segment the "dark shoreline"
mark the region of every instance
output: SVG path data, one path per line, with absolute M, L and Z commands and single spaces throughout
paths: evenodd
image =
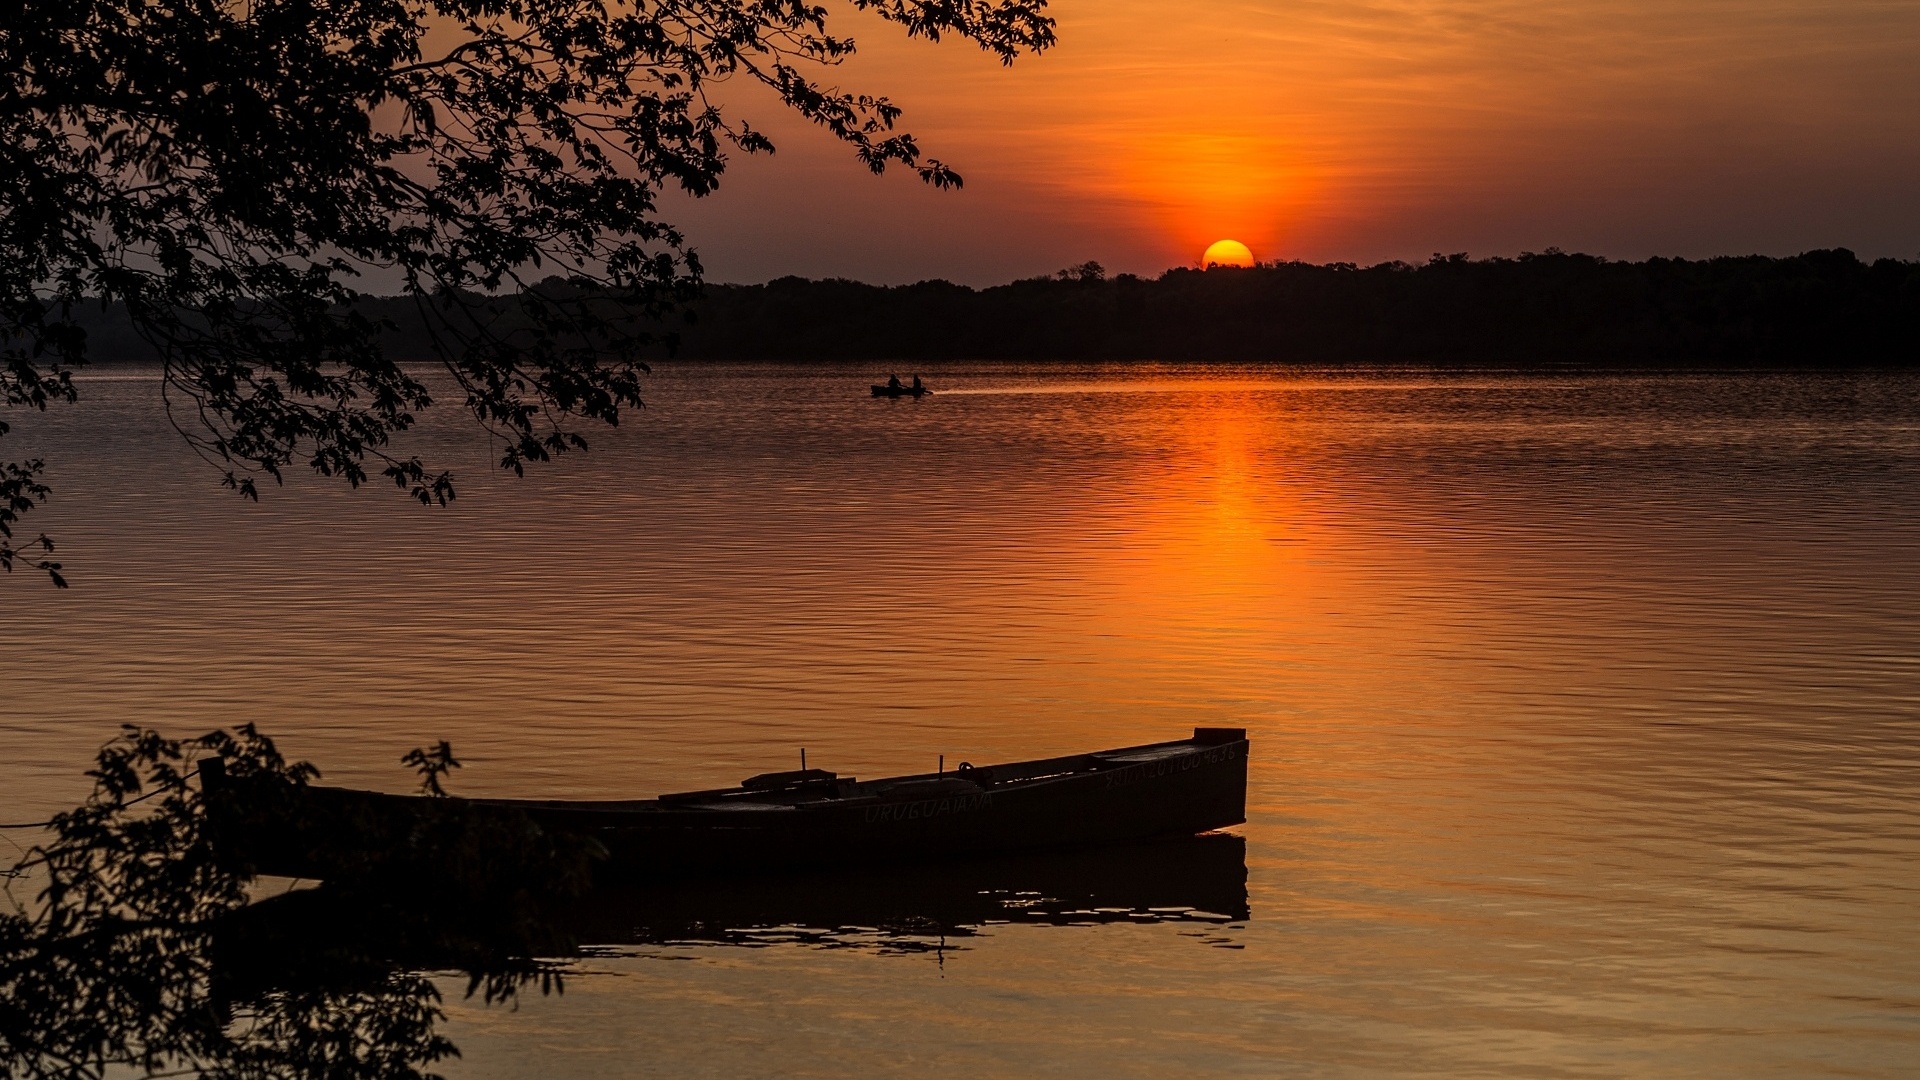
M 1089 268 L 982 289 L 933 280 L 900 287 L 786 277 L 760 285 L 709 284 L 688 321 L 663 328 L 680 334 L 675 362 L 861 362 L 890 365 L 951 361 L 1110 363 L 1278 363 L 1320 367 L 1389 366 L 1547 371 L 1904 368 L 1920 365 L 1920 262 L 1884 259 L 1868 264 L 1843 249 L 1779 258 L 1759 256 L 1625 262 L 1558 252 L 1479 260 L 1439 255 L 1424 265 L 1278 264 L 1249 269 L 1171 270 L 1157 278 L 1095 276 Z M 94 306 L 79 313 L 98 367 L 153 361 L 154 355 L 118 311 Z M 433 355 L 412 298 L 367 297 L 358 308 L 392 325 L 385 336 L 389 354 L 408 361 Z M 509 297 L 486 302 L 511 319 Z M 555 279 L 539 289 L 569 289 Z

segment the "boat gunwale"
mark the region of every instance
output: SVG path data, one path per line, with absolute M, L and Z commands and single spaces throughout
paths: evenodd
M 890 798 L 885 790 L 862 790 L 924 781 L 967 780 L 969 776 L 956 770 L 845 782 L 848 786 L 833 794 L 798 791 L 758 790 L 739 787 L 666 794 L 649 799 L 619 800 L 551 800 L 454 796 L 477 805 L 538 813 L 731 815 L 732 807 L 712 803 L 758 804 L 804 811 L 852 808 L 894 801 L 916 801 L 932 797 L 927 792 L 905 792 Z M 976 767 L 970 771 L 989 774 L 989 782 L 980 786 L 981 795 L 1031 790 L 1135 766 L 1136 762 L 1101 762 L 1100 757 L 1179 747 L 1196 754 L 1249 741 L 1243 736 L 1228 741 L 1204 742 L 1195 737 Z M 1002 770 L 1029 770 L 1006 779 L 991 779 Z M 1156 760 L 1176 760 L 1187 755 L 1179 752 Z M 392 798 L 411 799 L 419 796 L 396 795 Z

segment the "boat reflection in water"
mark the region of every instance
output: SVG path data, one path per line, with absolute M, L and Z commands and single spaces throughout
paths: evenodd
M 1076 928 L 1098 923 L 1187 923 L 1202 944 L 1239 948 L 1219 927 L 1249 917 L 1243 837 L 1211 834 L 1145 843 L 848 872 L 720 879 L 592 891 L 548 922 L 533 910 L 478 912 L 330 885 L 285 893 L 232 912 L 209 940 L 207 1010 L 252 1033 L 213 1056 L 235 1060 L 268 1058 L 306 1069 L 322 1061 L 338 1076 L 383 1076 L 394 1061 L 423 1066 L 459 1052 L 437 1029 L 444 1018 L 430 974 L 461 974 L 469 997 L 509 1003 L 533 986 L 548 994 L 577 973 L 572 961 L 632 946 L 800 946 L 865 949 L 881 954 L 939 954 L 1007 923 Z M 324 1032 L 372 1032 L 344 1070 Z
M 600 889 L 586 896 L 573 910 L 570 930 L 581 943 L 602 945 L 704 942 L 751 945 L 790 941 L 837 945 L 877 944 L 901 948 L 916 938 L 972 936 L 985 926 L 1008 923 L 1069 926 L 1116 922 L 1221 924 L 1249 918 L 1244 838 L 1218 833 L 1072 850 L 749 879 L 706 879 L 674 885 Z
M 489 992 L 565 975 L 567 960 L 598 948 L 638 945 L 704 944 L 764 947 L 785 942 L 906 952 L 934 948 L 1009 923 L 1070 927 L 1104 923 L 1181 923 L 1210 928 L 1249 918 L 1244 838 L 1218 833 L 1092 848 L 867 869 L 698 879 L 675 883 L 594 889 L 548 917 L 534 912 L 476 922 L 470 914 L 422 904 L 403 895 L 321 886 L 269 898 L 234 914 L 215 942 L 214 966 L 224 999 L 242 999 L 277 990 L 354 987 L 393 971 L 462 971 Z

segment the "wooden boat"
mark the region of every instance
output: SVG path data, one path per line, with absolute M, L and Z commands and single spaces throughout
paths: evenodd
M 924 386 L 917 388 L 906 386 L 892 386 L 874 383 L 871 387 L 872 396 L 890 398 L 911 397 L 916 399 L 934 392 Z
M 217 841 L 260 873 L 321 879 L 361 873 L 385 863 L 421 861 L 421 836 L 458 834 L 472 851 L 491 860 L 500 849 L 575 844 L 593 852 L 595 880 L 608 882 L 873 864 L 1022 851 L 1200 833 L 1244 822 L 1248 745 L 1244 728 L 1195 728 L 1193 738 L 1052 758 L 864 781 L 818 769 L 761 774 L 731 788 L 684 792 L 647 800 L 595 801 L 435 798 L 238 780 L 216 759 L 201 764 Z

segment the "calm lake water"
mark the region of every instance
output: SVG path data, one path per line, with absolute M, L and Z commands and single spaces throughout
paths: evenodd
M 655 376 L 650 406 L 593 450 L 517 481 L 489 474 L 489 447 L 451 415 L 429 423 L 415 444 L 462 471 L 461 497 L 446 511 L 303 478 L 251 505 L 227 494 L 166 428 L 150 378 L 95 376 L 81 405 L 22 422 L 0 452 L 47 456 L 57 499 L 29 523 L 56 536 L 75 587 L 58 593 L 26 575 L 3 581 L 0 820 L 24 820 L 78 801 L 88 755 L 125 720 L 187 733 L 253 720 L 339 783 L 407 790 L 403 751 L 445 737 L 466 762 L 453 789 L 487 795 L 635 796 L 731 783 L 750 773 L 808 763 L 860 777 L 1181 737 L 1195 724 L 1245 726 L 1253 738 L 1244 919 L 994 921 L 944 943 L 824 926 L 601 951 L 579 965 L 563 996 L 488 1009 L 448 982 L 453 1077 L 1141 1076 L 1914 1076 L 1920 1056 L 1920 379 L 1905 376 L 1563 377 L 1261 369 L 957 366 L 921 372 L 942 393 L 917 403 L 868 400 L 869 369 L 672 369 Z

